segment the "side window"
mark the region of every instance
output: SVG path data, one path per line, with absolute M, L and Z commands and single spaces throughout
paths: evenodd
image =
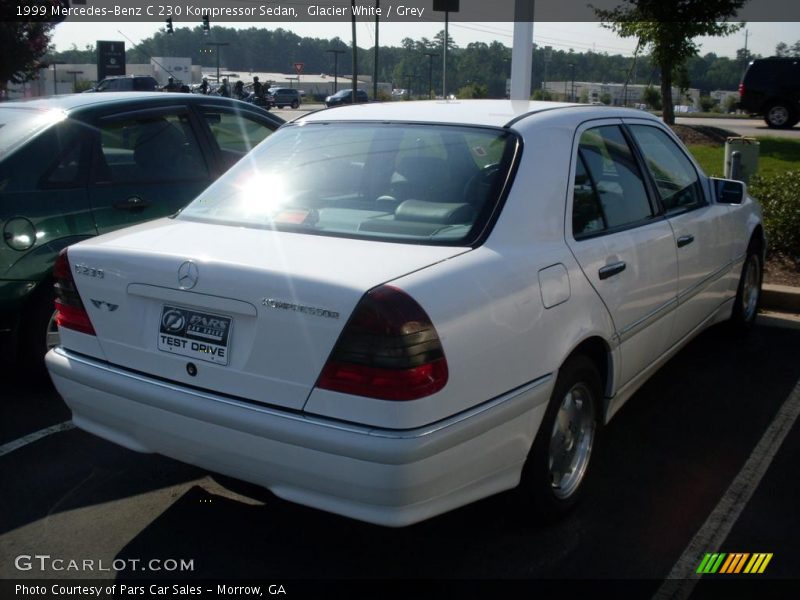
M 221 150 L 237 153 L 237 159 L 261 142 L 273 132 L 274 128 L 260 122 L 251 119 L 241 114 L 235 114 L 222 112 L 204 111 L 204 116 L 215 139 Z
M 573 234 L 576 239 L 601 231 L 607 228 L 597 193 L 586 168 L 582 153 L 579 151 L 574 188 L 573 211 L 572 217 L 573 225 Z
M 103 123 L 100 128 L 100 150 L 95 171 L 95 181 L 100 182 L 165 182 L 203 179 L 208 177 L 208 172 L 197 141 L 186 115 L 173 114 L 122 120 Z
M 667 213 L 682 211 L 704 205 L 705 200 L 697 172 L 690 161 L 677 145 L 667 134 L 656 127 L 641 125 L 631 125 L 630 129 L 644 156 L 647 167 L 656 184 L 662 204 Z
M 42 183 L 44 187 L 52 189 L 71 187 L 78 183 L 81 172 L 82 145 L 79 140 L 75 140 L 72 144 L 59 158 L 48 173 Z
M 653 214 L 644 184 L 634 156 L 619 126 L 603 126 L 585 131 L 579 140 L 579 169 L 576 174 L 573 208 L 573 229 L 577 225 L 583 235 L 600 231 L 600 220 L 604 229 L 612 229 L 642 222 L 651 218 Z M 587 186 L 590 184 L 596 208 L 588 208 Z

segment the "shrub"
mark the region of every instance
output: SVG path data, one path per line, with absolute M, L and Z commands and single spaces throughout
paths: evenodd
M 481 84 L 471 83 L 459 89 L 457 96 L 460 99 L 488 98 L 488 86 Z
M 785 255 L 800 261 L 800 171 L 786 171 L 775 175 L 765 176 L 755 175 L 748 188 L 751 195 L 758 199 L 763 209 L 764 223 L 768 244 L 768 251 Z

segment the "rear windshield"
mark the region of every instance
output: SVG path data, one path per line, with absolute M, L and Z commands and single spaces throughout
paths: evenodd
M 462 126 L 342 122 L 289 125 L 277 131 L 184 209 L 179 218 L 327 235 L 448 245 L 470 245 L 481 235 L 497 206 L 517 149 L 517 137 L 505 130 Z
M 60 110 L 41 110 L 22 107 L 14 107 L 12 102 L 0 108 L 0 160 L 15 149 L 47 127 L 66 118 L 66 113 Z

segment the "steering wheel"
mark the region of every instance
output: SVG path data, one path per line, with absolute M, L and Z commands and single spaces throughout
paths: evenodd
M 487 194 L 495 183 L 496 178 L 500 171 L 500 163 L 490 163 L 483 167 L 468 180 L 463 189 L 463 193 L 464 201 L 478 208 L 483 202 Z

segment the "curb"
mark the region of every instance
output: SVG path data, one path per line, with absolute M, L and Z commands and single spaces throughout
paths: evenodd
M 761 308 L 773 310 L 800 313 L 800 288 L 796 287 L 782 285 L 768 284 L 762 285 Z

